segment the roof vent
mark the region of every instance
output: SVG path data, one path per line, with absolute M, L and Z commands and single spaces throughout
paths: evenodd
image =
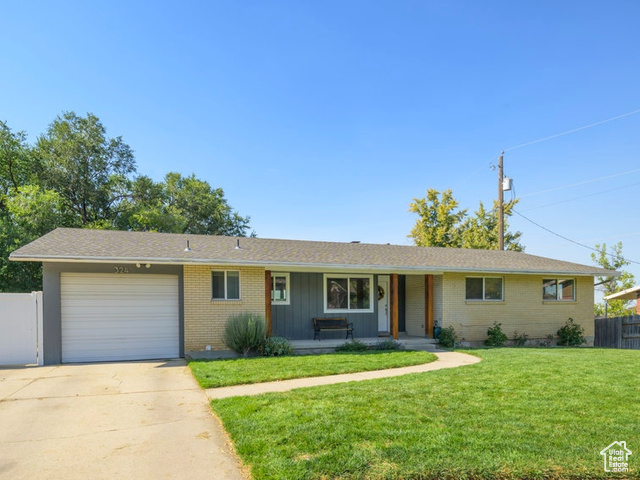
M 241 249 L 240 242 L 239 238 L 238 240 L 237 238 L 237 243 L 235 249 L 237 250 Z
M 360 241 L 351 241 L 350 243 L 354 244 L 358 244 L 362 242 Z
M 184 250 L 185 252 L 189 252 L 191 251 L 190 244 L 189 240 L 186 240 L 186 248 Z

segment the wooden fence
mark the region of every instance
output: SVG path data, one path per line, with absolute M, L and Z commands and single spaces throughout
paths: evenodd
M 608 318 L 599 318 L 595 319 L 594 337 L 594 347 L 603 347 L 623 349 L 635 349 L 640 350 L 640 314 L 631 316 Z

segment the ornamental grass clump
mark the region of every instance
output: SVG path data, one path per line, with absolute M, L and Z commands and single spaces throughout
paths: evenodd
M 266 324 L 263 316 L 248 312 L 233 315 L 228 318 L 223 335 L 223 341 L 226 346 L 238 353 L 243 355 L 246 358 L 251 350 L 257 350 L 265 339 L 266 333 Z

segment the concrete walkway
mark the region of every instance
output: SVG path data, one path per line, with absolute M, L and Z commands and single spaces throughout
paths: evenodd
M 195 381 L 184 361 L 180 359 L 165 361 L 83 364 L 22 368 L 0 368 L 0 478 L 109 479 L 131 478 L 154 479 L 215 478 L 221 480 L 237 480 L 247 477 L 218 419 L 212 414 L 205 395 Z
M 219 399 L 237 396 L 257 395 L 272 392 L 283 392 L 299 388 L 384 378 L 416 373 L 420 373 L 447 368 L 451 368 L 478 363 L 481 359 L 471 355 L 455 352 L 433 352 L 439 358 L 433 362 L 426 364 L 404 367 L 373 371 L 305 378 L 236 386 L 206 389 L 206 393 L 210 399 Z

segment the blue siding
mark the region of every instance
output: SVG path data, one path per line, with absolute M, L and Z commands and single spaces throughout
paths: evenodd
M 323 273 L 297 273 L 290 273 L 290 305 L 272 305 L 272 327 L 274 335 L 294 340 L 305 339 L 313 339 L 314 335 L 312 317 L 345 317 L 354 324 L 354 338 L 363 337 L 374 337 L 378 335 L 377 322 L 377 298 L 374 294 L 374 313 L 342 313 L 336 314 L 324 313 L 323 296 Z M 345 332 L 323 332 L 320 338 L 345 338 Z M 374 286 L 378 278 L 374 276 Z

